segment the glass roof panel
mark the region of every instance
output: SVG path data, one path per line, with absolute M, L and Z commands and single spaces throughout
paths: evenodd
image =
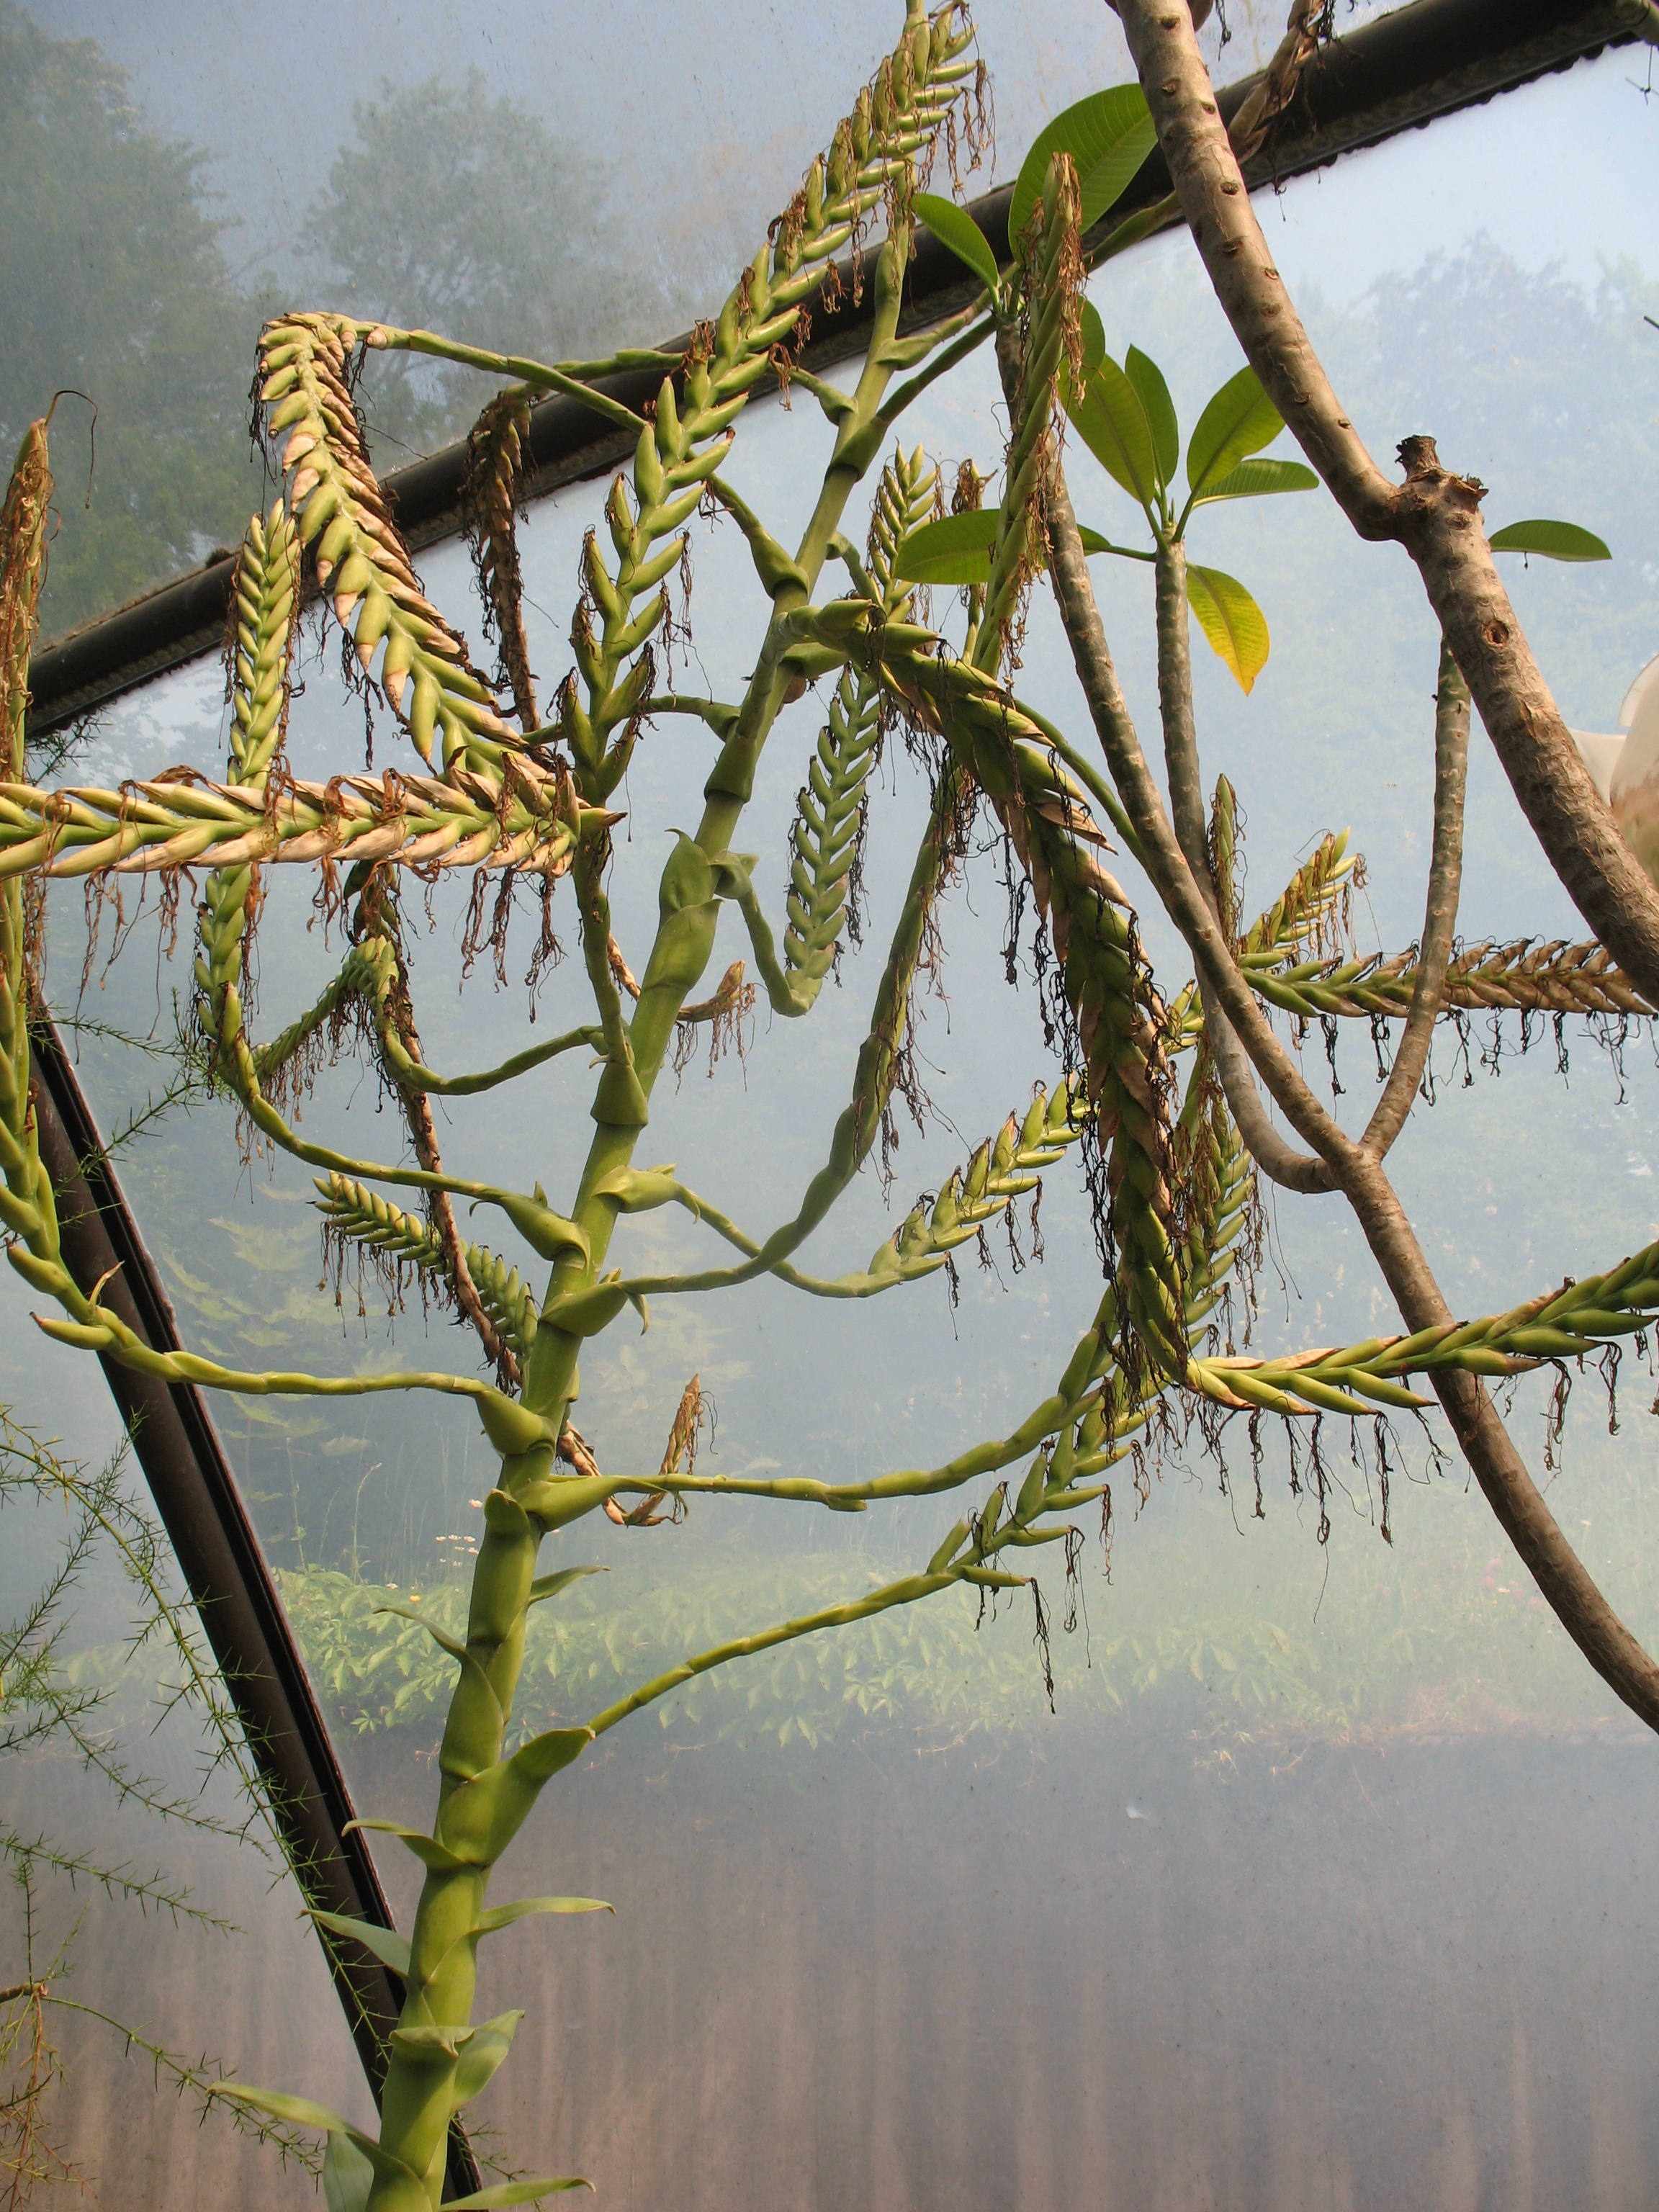
M 177 0 L 134 9 L 118 0 L 9 0 L 0 13 L 0 195 L 8 210 L 8 251 L 0 266 L 0 443 L 9 452 L 61 385 L 81 387 L 98 404 L 97 465 L 83 500 L 84 443 L 59 483 L 62 522 L 44 604 L 44 635 L 53 636 L 234 544 L 261 481 L 240 438 L 252 343 L 264 316 L 298 303 L 380 316 L 552 360 L 657 343 L 708 313 L 892 39 L 893 0 L 860 0 L 824 20 L 753 1 L 720 11 L 717 35 L 697 9 L 655 12 L 647 36 L 617 0 L 595 7 L 503 0 L 466 9 L 360 0 L 346 35 L 327 0 L 285 7 L 279 39 L 249 0 Z M 1127 71 L 1119 27 L 1097 0 L 988 9 L 979 35 L 995 87 L 998 147 L 969 189 L 1011 179 L 1024 149 L 1049 115 Z M 380 385 L 371 416 L 379 465 L 388 468 L 464 434 L 471 417 L 466 385 L 430 364 L 406 363 Z M 1282 27 L 1273 0 L 1235 0 L 1205 27 L 1205 42 L 1225 80 L 1260 65 Z M 1340 29 L 1388 11 L 1375 0 L 1344 0 Z
M 1235 1424 L 1219 1468 L 1196 1432 L 1118 1470 L 1109 1583 L 1101 1547 L 1047 1577 L 1055 1710 L 1046 1698 L 1029 1601 L 974 1607 L 955 1597 L 750 1662 L 680 1692 L 555 1784 L 502 1872 L 521 1889 L 609 1898 L 609 1917 L 539 1929 L 520 1957 L 539 1978 L 513 2062 L 480 2107 L 524 2157 L 581 2169 L 623 2202 L 1146 2202 L 1174 2172 L 1214 2200 L 1571 2195 L 1594 2172 L 1597 2202 L 1640 2202 L 1656 2138 L 1641 2052 L 1659 1937 L 1651 1898 L 1628 1871 L 1651 1827 L 1656 1785 L 1641 1730 L 1582 1665 L 1510 1554 L 1462 1468 L 1437 1462 L 1425 1434 L 1326 1424 L 1321 1472 L 1264 1428 L 1260 1468 Z M 1659 307 L 1613 206 L 1556 267 L 1558 243 L 1503 228 L 1510 164 L 1476 157 L 1545 131 L 1566 179 L 1604 174 L 1605 148 L 1652 125 L 1614 57 L 1291 187 L 1283 198 L 1285 268 L 1346 404 L 1385 456 L 1406 432 L 1429 429 L 1449 465 L 1479 471 L 1492 521 L 1560 514 L 1607 537 L 1612 564 L 1507 579 L 1570 720 L 1609 729 L 1636 670 L 1651 653 L 1658 453 L 1648 314 Z M 719 1407 L 709 1468 L 836 1479 L 931 1463 L 1001 1431 L 1047 1389 L 1099 1295 L 1087 1205 L 1071 1168 L 952 1299 L 942 1282 L 875 1305 L 811 1305 L 772 1285 L 716 1304 L 659 1297 L 591 1346 L 578 1415 L 606 1464 L 656 1464 L 694 1371 Z M 1417 936 L 1429 801 L 1436 636 L 1414 574 L 1394 553 L 1362 548 L 1322 498 L 1209 511 L 1198 556 L 1248 582 L 1272 629 L 1272 657 L 1248 701 L 1206 658 L 1196 708 L 1210 770 L 1224 769 L 1248 823 L 1249 902 L 1265 904 L 1327 827 L 1352 826 L 1369 879 L 1352 917 L 1359 948 L 1402 951 Z M 377 1603 L 414 1597 L 458 1620 L 490 1462 L 471 1416 L 438 1401 L 216 1407 L 365 1811 L 424 1820 L 451 1667 Z M 1470 1312 L 1498 1308 L 1658 1235 L 1645 1036 L 1473 1025 L 1441 1033 L 1431 1110 L 1419 1111 L 1394 1156 L 1449 1296 Z M 958 1510 L 955 1500 L 856 1517 L 702 1500 L 678 1528 L 584 1524 L 547 1563 L 609 1569 L 533 1616 L 520 1710 L 526 1726 L 581 1719 L 681 1653 L 845 1595 L 924 1557 Z M 136 1211 L 159 1254 L 187 1343 L 233 1364 L 472 1370 L 471 1343 L 404 1286 L 320 1260 L 307 1176 L 243 1158 L 222 1109 L 170 1119 L 123 1158 Z M 926 780 L 895 740 L 871 816 L 864 944 L 805 1024 L 767 1023 L 712 1069 L 697 1054 L 653 1103 L 652 1156 L 760 1232 L 788 1215 L 827 1151 L 927 801 Z M 945 910 L 943 999 L 923 999 L 924 1132 L 901 1120 L 891 1207 L 867 1173 L 811 1248 L 811 1265 L 854 1267 L 1040 1078 L 1050 1081 L 1027 919 L 1017 988 L 1003 981 L 1007 904 L 993 840 Z M 1578 1377 L 1553 1440 L 1547 1377 L 1513 1392 L 1511 1426 L 1623 1618 L 1651 1645 L 1659 1629 L 1659 1486 L 1642 1370 L 1610 1401 L 1594 1371 Z M 1338 1343 L 1392 1324 L 1358 1232 L 1332 1205 L 1273 1208 L 1257 1277 L 1259 1347 Z M 456 991 L 468 887 L 410 902 L 412 982 L 430 1064 L 486 1066 L 522 1046 L 534 916 L 520 913 L 497 988 L 487 951 Z M 1237 363 L 1237 352 L 1183 240 L 1170 238 L 1105 272 L 1094 285 L 1109 343 L 1162 362 L 1183 422 Z M 571 1189 L 590 1133 L 585 1054 L 508 1091 L 452 1103 L 439 1127 L 446 1158 Z M 1460 927 L 1468 940 L 1583 934 L 1478 734 Z M 694 818 L 712 754 L 702 726 L 663 718 L 631 769 L 612 884 L 616 935 L 637 963 L 655 915 L 656 856 Z M 222 672 L 199 664 L 120 702 L 77 772 L 104 781 L 222 757 Z M 766 609 L 744 544 L 699 523 L 681 684 L 732 697 L 750 666 Z M 567 660 L 581 539 L 600 512 L 598 487 L 542 502 L 521 536 L 532 656 L 545 695 Z M 830 448 L 800 393 L 743 417 L 731 480 L 789 543 Z M 340 952 L 338 926 L 276 870 L 258 940 L 258 1030 L 269 1035 L 316 995 Z M 793 797 L 823 707 L 809 695 L 786 714 L 767 756 L 744 839 L 766 911 L 781 909 Z M 116 966 L 94 963 L 81 1011 L 138 1036 L 170 1036 L 191 951 L 156 958 L 152 921 Z M 312 640 L 291 727 L 296 775 L 358 768 L 362 707 L 342 697 L 337 641 Z M 1000 459 L 1000 404 L 982 355 L 934 389 L 906 421 L 946 466 Z M 401 1127 L 368 1073 L 320 1068 L 302 1133 L 396 1160 Z M 1155 712 L 1149 586 L 1127 564 L 1097 581 L 1126 693 L 1144 726 Z M 1019 689 L 1081 740 L 1076 686 L 1048 602 L 1034 599 Z M 141 1108 L 155 1077 L 114 1038 L 78 1030 L 82 1079 L 106 1127 Z M 1348 1024 L 1328 1070 L 1316 1030 L 1304 1059 L 1311 1079 L 1364 1111 L 1375 1085 L 1363 1025 Z M 655 1267 L 690 1261 L 707 1240 L 663 1213 L 627 1223 L 617 1255 Z M 51 992 L 67 1021 L 81 977 L 79 896 L 54 895 Z M 1067 459 L 1081 517 L 1115 538 L 1133 510 L 1085 454 Z M 464 550 L 422 556 L 428 590 L 478 635 Z M 585 1019 L 581 975 L 568 958 L 546 981 L 535 1035 Z M 1143 906 L 1146 941 L 1162 985 L 1185 980 L 1171 931 Z M 523 1967 L 485 1958 L 481 2002 L 524 2002 Z M 529 1270 L 499 1214 L 469 1229 Z M 407 1861 L 381 1857 L 404 1912 L 414 1895 Z M 407 763 L 383 714 L 375 769 Z

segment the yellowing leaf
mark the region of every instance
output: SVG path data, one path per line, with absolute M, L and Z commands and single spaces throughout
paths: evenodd
M 1248 696 L 1269 655 L 1270 636 L 1264 614 L 1247 590 L 1237 580 L 1223 572 L 1192 565 L 1188 571 L 1188 589 L 1190 609 L 1215 653 L 1228 665 Z

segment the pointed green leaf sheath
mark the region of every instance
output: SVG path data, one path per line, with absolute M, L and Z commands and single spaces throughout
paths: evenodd
M 577 1565 L 541 1577 L 532 1583 L 526 1601 L 526 1605 L 532 1605 L 554 1597 L 579 1578 L 610 1571 L 606 1568 L 597 1565 Z
M 214 2085 L 208 2094 L 228 2099 L 276 2119 L 327 2134 L 331 2148 L 337 2142 L 344 2147 L 334 2158 L 334 2184 L 340 2204 L 349 2212 L 356 2212 L 368 2198 L 356 2195 L 363 2166 L 383 2190 L 383 2200 L 396 2212 L 420 2212 L 428 2203 L 422 2179 L 406 2162 L 391 2154 L 333 2112 L 308 2100 L 227 2082 Z M 329 2198 L 330 2212 L 334 2212 L 335 2197 Z
M 516 2028 L 524 2017 L 522 2008 L 508 2012 L 475 2027 L 461 2048 L 455 2071 L 452 2101 L 458 2111 L 481 2093 L 509 2052 Z
M 1068 416 L 1090 450 L 1110 475 L 1152 515 L 1158 484 L 1152 432 L 1141 398 L 1121 368 L 1108 356 L 1086 380 L 1080 395 L 1073 390 L 1069 378 L 1063 381 Z
M 408 1938 L 395 1930 L 343 1915 L 312 1909 L 309 1917 L 319 1925 L 334 1934 L 359 1943 L 402 1978 L 407 1981 L 410 1972 L 410 1945 Z
M 474 1934 L 479 1936 L 500 1931 L 526 1917 L 544 1915 L 567 1915 L 600 1911 L 615 1912 L 615 1906 L 603 1900 L 571 1897 L 542 1897 L 519 1900 L 489 1909 L 480 1915 Z
M 1564 521 L 1539 519 L 1512 523 L 1494 532 L 1488 540 L 1490 550 L 1534 554 L 1563 562 L 1576 562 L 1611 560 L 1611 551 L 1603 540 L 1583 527 Z
M 1152 150 L 1156 136 L 1145 98 L 1137 83 L 1097 92 L 1055 117 L 1036 137 L 1021 165 L 1010 207 L 1008 232 L 1011 253 L 1018 260 L 1023 252 L 1025 230 L 1042 195 L 1049 161 L 1057 151 L 1072 155 L 1081 190 L 1081 228 L 1085 234 L 1116 202 Z
M 507 2208 L 533 2202 L 543 2196 L 580 2189 L 592 2189 L 592 2185 L 580 2177 L 538 2178 L 491 2186 L 462 2198 L 446 2200 L 442 2212 L 494 2212 L 494 2208 Z
M 931 193 L 918 193 L 913 203 L 915 212 L 940 241 L 995 295 L 999 288 L 999 273 L 993 249 L 971 216 L 954 202 Z
M 1283 420 L 1266 395 L 1254 369 L 1246 366 L 1218 391 L 1206 406 L 1188 442 L 1187 475 L 1190 491 L 1200 495 L 1216 480 L 1227 475 L 1239 462 L 1272 442 L 1283 428 Z
M 1270 641 L 1267 620 L 1253 598 L 1237 580 L 1220 571 L 1190 565 L 1187 571 L 1190 609 L 1212 647 L 1231 671 L 1247 695 L 1268 658 Z
M 1165 380 L 1157 365 L 1138 348 L 1131 344 L 1124 362 L 1125 374 L 1141 401 L 1152 434 L 1154 463 L 1160 487 L 1167 488 L 1173 480 L 1179 460 L 1179 429 L 1176 410 Z
M 336 2132 L 328 2136 L 322 2175 L 326 2212 L 365 2212 L 375 2175 L 372 2161 L 345 2134 Z
M 587 1748 L 592 1735 L 586 1728 L 549 1731 L 531 1740 L 519 1752 L 478 1773 L 449 1795 L 440 1814 L 438 1849 L 457 1863 L 486 1868 L 497 1861 L 529 1814 L 546 1782 Z M 416 1844 L 404 1835 L 411 1850 Z

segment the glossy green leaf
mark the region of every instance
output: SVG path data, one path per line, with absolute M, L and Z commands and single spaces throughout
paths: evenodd
M 1260 496 L 1318 488 L 1319 479 L 1315 471 L 1302 462 L 1257 458 L 1243 460 L 1224 476 L 1213 480 L 1192 501 L 1194 507 L 1223 500 Z
M 1231 471 L 1240 461 L 1271 443 L 1283 428 L 1283 420 L 1265 393 L 1253 368 L 1245 367 L 1226 383 L 1207 403 L 1193 433 L 1186 459 L 1188 486 L 1195 495 Z
M 1153 457 L 1160 486 L 1167 487 L 1173 481 L 1179 459 L 1179 431 L 1176 413 L 1166 382 L 1154 362 L 1132 344 L 1124 362 L 1125 373 L 1141 402 L 1152 434 Z
M 1140 398 L 1122 369 L 1108 356 L 1086 380 L 1081 395 L 1073 392 L 1067 380 L 1066 395 L 1069 416 L 1091 451 L 1116 481 L 1150 511 L 1158 488 L 1152 433 Z
M 1559 520 L 1538 519 L 1513 523 L 1493 533 L 1488 542 L 1492 552 L 1516 551 L 1571 562 L 1611 560 L 1610 549 L 1598 536 L 1577 526 Z
M 1037 137 L 1021 166 L 1010 206 L 1008 234 L 1012 253 L 1019 258 L 1024 231 L 1041 198 L 1050 158 L 1057 150 L 1070 153 L 1076 167 L 1082 196 L 1082 226 L 1085 232 L 1117 201 L 1155 145 L 1155 131 L 1140 87 L 1131 83 L 1095 94 L 1055 117 Z
M 1269 656 L 1270 641 L 1266 617 L 1250 594 L 1237 580 L 1223 572 L 1191 565 L 1187 571 L 1189 605 L 1212 649 L 1231 671 L 1247 695 Z
M 917 193 L 913 204 L 915 213 L 945 247 L 978 276 L 994 295 L 999 288 L 999 272 L 992 248 L 973 218 L 953 201 L 931 193 Z
M 896 572 L 902 580 L 929 585 L 963 586 L 988 582 L 998 521 L 998 510 L 988 508 L 928 524 L 912 534 L 904 547 Z M 1125 550 L 1112 544 L 1098 532 L 1083 526 L 1079 532 L 1086 554 Z M 1046 566 L 1040 547 L 1035 549 L 1039 567 Z
M 1106 353 L 1105 334 L 1101 317 L 1091 301 L 1085 295 L 1081 303 L 1082 362 L 1085 374 L 1099 366 Z
M 966 585 L 988 581 L 998 524 L 998 511 L 992 507 L 950 516 L 924 525 L 908 536 L 902 549 L 895 572 L 900 580 L 919 584 Z

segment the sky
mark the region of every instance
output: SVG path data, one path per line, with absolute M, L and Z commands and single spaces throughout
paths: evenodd
M 149 124 L 208 153 L 210 179 L 245 225 L 232 257 L 281 271 L 280 237 L 298 228 L 351 124 L 352 104 L 437 74 L 453 82 L 476 67 L 494 94 L 509 94 L 611 175 L 617 192 L 637 210 L 642 257 L 692 249 L 721 210 L 744 234 L 790 197 L 810 152 L 824 142 L 856 88 L 890 47 L 902 12 L 894 0 L 847 0 L 833 12 L 801 9 L 787 0 L 750 0 L 717 12 L 695 7 L 641 10 L 620 0 L 476 0 L 462 9 L 444 0 L 356 0 L 343 18 L 333 0 L 287 0 L 280 49 L 269 48 L 269 11 L 230 0 L 25 0 L 25 11 L 57 37 L 90 37 L 130 72 L 134 99 Z M 1025 148 L 1051 115 L 1091 91 L 1132 76 L 1119 24 L 1101 0 L 983 0 L 975 17 L 997 106 L 996 178 L 1012 177 Z M 1271 47 L 1280 0 L 1230 0 L 1231 43 L 1218 51 L 1217 18 L 1203 35 L 1220 82 L 1248 73 Z M 1345 24 L 1382 11 L 1378 0 L 1359 0 L 1341 15 Z M 264 70 L 249 67 L 249 46 L 268 53 Z

